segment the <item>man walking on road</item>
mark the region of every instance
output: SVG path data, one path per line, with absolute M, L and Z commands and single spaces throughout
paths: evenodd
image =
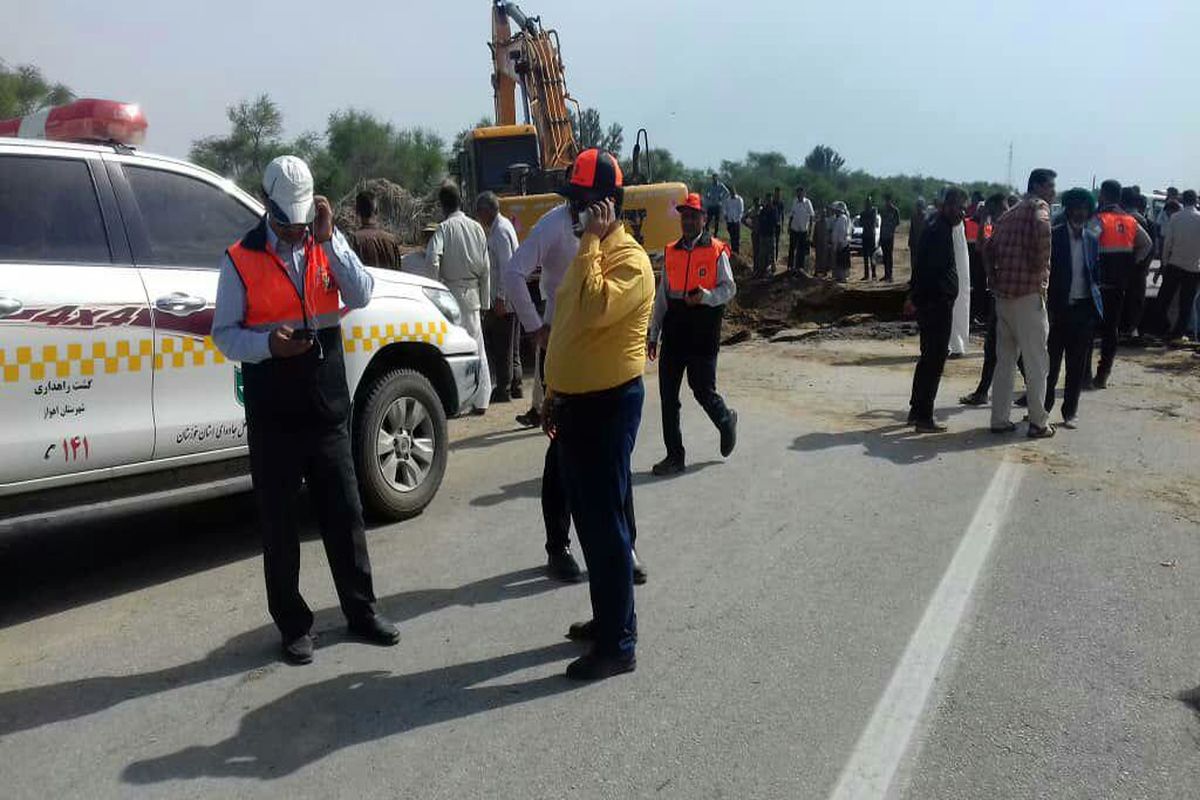
M 805 187 L 799 186 L 796 190 L 796 196 L 791 208 L 789 219 L 789 230 L 788 271 L 790 275 L 806 270 L 807 262 L 814 211 L 812 203 L 806 196 Z
M 1182 193 L 1182 209 L 1170 217 L 1166 230 L 1163 249 L 1164 278 L 1159 292 L 1155 313 L 1164 336 L 1173 346 L 1189 343 L 1185 333 L 1200 281 L 1200 213 L 1197 209 L 1197 193 L 1193 189 Z M 1178 314 L 1173 325 L 1169 324 L 1169 312 L 1177 294 L 1179 298 Z
M 725 200 L 730 196 L 729 190 L 719 179 L 714 172 L 711 176 L 710 184 L 705 187 L 703 197 L 708 220 L 713 224 L 713 236 L 718 234 Z
M 594 681 L 636 669 L 637 620 L 634 606 L 632 545 L 627 511 L 632 493 L 631 455 L 640 425 L 644 395 L 645 342 L 654 295 L 654 278 L 646 251 L 626 232 L 620 218 L 624 181 L 615 155 L 591 148 L 578 155 L 567 186 L 562 190 L 576 211 L 586 211 L 578 253 L 562 282 L 546 357 L 547 406 L 545 427 L 559 449 L 560 469 L 588 569 L 592 619 L 571 627 L 570 637 L 591 639 L 592 649 L 567 667 L 567 678 Z
M 966 193 L 956 187 L 948 187 L 944 193 L 940 209 L 923 230 L 917 250 L 914 254 L 908 302 L 916 314 L 920 336 L 920 356 L 915 369 L 907 423 L 915 426 L 918 433 L 942 433 L 946 428 L 935 420 L 933 412 L 939 385 L 947 358 L 955 303 L 960 291 L 959 274 L 955 250 L 954 232 L 962 223 Z
M 979 382 L 975 390 L 959 399 L 960 405 L 981 406 L 987 404 L 996 364 L 996 332 L 997 326 L 994 296 L 989 285 L 986 289 L 985 310 L 987 321 L 987 329 L 984 342 L 984 358 Z M 999 192 L 990 196 L 985 203 L 981 215 L 982 221 L 980 234 L 983 238 L 978 249 L 978 256 L 985 283 L 989 272 L 987 261 L 989 254 L 987 243 L 993 235 L 995 223 L 1007 210 L 1006 197 Z M 1023 362 L 1018 361 L 1018 367 L 1023 374 Z
M 1047 302 L 1050 324 L 1048 341 L 1049 363 L 1045 405 L 1048 412 L 1053 410 L 1059 373 L 1065 359 L 1065 388 L 1062 406 L 1063 427 L 1073 429 L 1076 425 L 1077 411 L 1090 344 L 1098 321 L 1102 317 L 1103 309 L 1098 280 L 1099 239 L 1094 229 L 1087 224 L 1097 205 L 1090 192 L 1080 187 L 1064 192 L 1062 199 L 1066 219 L 1052 230 L 1051 268 Z
M 427 248 L 427 259 L 430 271 L 453 293 L 461 308 L 463 320 L 462 325 L 475 340 L 480 359 L 479 382 L 473 400 L 473 415 L 485 414 L 491 399 L 492 386 L 487 350 L 482 328 L 481 311 L 491 307 L 490 273 L 487 236 L 480 224 L 463 213 L 460 192 L 454 184 L 446 183 L 439 189 L 438 196 L 445 220 L 440 223 Z
M 517 422 L 526 427 L 539 427 L 543 424 L 541 408 L 544 403 L 544 360 L 555 314 L 557 292 L 570 265 L 578 253 L 582 228 L 578 212 L 567 202 L 544 214 L 519 245 L 503 272 L 507 304 L 518 317 L 523 328 L 533 336 L 536 351 L 533 399 L 535 405 L 528 414 L 517 416 Z M 557 581 L 574 582 L 582 581 L 582 572 L 570 549 L 570 527 L 572 516 L 569 499 L 560 477 L 559 452 L 555 442 L 550 440 L 544 459 L 540 496 L 544 524 L 548 574 Z M 540 265 L 541 270 L 540 287 L 545 303 L 543 312 L 539 313 L 530 292 L 528 280 Z M 636 545 L 637 531 L 630 491 L 626 513 L 630 528 L 631 544 Z M 633 551 L 635 583 L 646 583 L 649 573 Z
M 345 375 L 340 315 L 342 304 L 351 309 L 368 305 L 374 281 L 333 223 L 332 209 L 324 197 L 314 197 L 312 176 L 305 162 L 293 156 L 282 156 L 267 164 L 262 184 L 268 212 L 259 224 L 226 252 L 219 279 L 211 336 L 221 353 L 242 366 L 251 473 L 260 516 L 268 609 L 282 636 L 283 658 L 291 664 L 307 664 L 313 659 L 312 613 L 299 592 L 300 545 L 297 507 L 302 487 L 307 483 L 343 613 L 353 635 L 376 644 L 395 645 L 401 638 L 397 628 L 377 612 L 362 512 L 349 435 L 350 397 Z
M 519 244 L 512 222 L 500 213 L 499 198 L 491 191 L 481 193 L 476 200 L 476 216 L 487 232 L 487 245 L 490 267 L 491 309 L 485 313 L 483 321 L 484 335 L 488 356 L 488 362 L 494 374 L 491 403 L 506 403 L 510 401 L 516 360 L 514 350 L 519 344 L 519 323 L 516 316 L 506 307 L 503 272 Z
M 884 207 L 881 214 L 880 241 L 882 252 L 884 271 L 884 282 L 893 283 L 895 235 L 900 223 L 900 213 L 891 193 L 884 193 Z
M 1119 182 L 1111 179 L 1103 182 L 1100 189 L 1100 210 L 1095 218 L 1100 242 L 1099 266 L 1104 313 L 1102 324 L 1101 352 L 1093 383 L 1096 389 L 1106 389 L 1114 362 L 1119 342 L 1119 328 L 1123 315 L 1130 275 L 1151 252 L 1153 245 L 1149 235 L 1132 216 L 1120 206 L 1122 188 Z
M 666 248 L 664 273 L 656 295 L 647 343 L 647 355 L 652 362 L 658 358 L 660 335 L 662 342 L 659 381 L 666 458 L 653 466 L 653 474 L 661 477 L 683 473 L 686 467 L 685 454 L 680 426 L 680 389 L 685 374 L 694 395 L 720 433 L 720 451 L 723 457 L 730 455 L 736 444 L 737 412 L 729 409 L 716 389 L 716 371 L 722 319 L 725 306 L 736 292 L 727 246 L 707 233 L 699 196 L 691 193 L 678 208 L 683 237 Z
M 1015 365 L 1019 356 L 1023 359 L 1027 389 L 1029 424 L 1028 438 L 1050 438 L 1056 431 L 1049 423 L 1045 403 L 1048 368 L 1048 320 L 1045 297 L 1049 279 L 1051 244 L 1050 202 L 1054 200 L 1056 172 L 1048 169 L 1035 169 L 1030 175 L 1026 197 L 998 221 L 988 247 L 989 282 L 995 298 L 997 321 L 997 364 L 992 397 L 991 432 L 1001 434 L 1017 430 L 1010 418 Z
M 355 206 L 360 228 L 348 235 L 349 242 L 365 265 L 396 270 L 401 270 L 402 251 L 399 238 L 393 234 L 379 226 L 376 220 L 376 202 L 373 194 L 365 191 L 357 193 Z

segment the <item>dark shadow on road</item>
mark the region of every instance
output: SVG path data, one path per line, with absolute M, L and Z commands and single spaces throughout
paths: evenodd
M 917 434 L 911 426 L 899 422 L 881 427 L 836 433 L 816 432 L 797 437 L 789 449 L 801 452 L 813 452 L 832 448 L 858 445 L 862 447 L 865 455 L 886 459 L 896 464 L 905 465 L 926 462 L 948 453 L 972 451 L 1004 446 L 1025 440 L 1020 427 L 1016 433 L 1005 435 L 994 435 L 985 427 L 950 431 L 940 434 Z
M 481 449 L 512 442 L 522 441 L 535 436 L 542 436 L 543 434 L 540 428 L 531 428 L 516 427 L 506 430 L 489 432 L 462 439 L 451 443 L 449 447 L 450 451 Z
M 208 777 L 236 777 L 268 780 L 286 776 L 341 749 L 411 731 L 415 729 L 561 693 L 577 687 L 560 674 L 514 683 L 479 686 L 511 673 L 565 659 L 580 652 L 577 643 L 562 643 L 503 656 L 406 675 L 375 671 L 347 674 L 301 687 L 244 715 L 235 735 L 212 746 L 192 746 L 167 755 L 130 764 L 123 772 L 123 779 L 130 784 L 148 784 L 171 780 Z
M 483 507 L 490 507 L 521 498 L 539 498 L 541 491 L 541 475 L 533 478 L 518 482 L 501 486 L 496 492 L 478 496 L 469 501 L 470 506 Z M 633 484 L 637 486 L 659 482 L 671 479 L 683 479 L 688 475 L 722 463 L 719 459 L 688 464 L 687 471 L 682 475 L 672 476 L 672 478 L 661 478 L 654 476 L 648 471 L 633 473 Z
M 278 662 L 279 635 L 273 625 L 266 625 L 234 637 L 203 657 L 188 663 L 149 672 L 117 676 L 101 676 L 4 692 L 0 694 L 0 736 L 96 713 L 124 702 L 245 672 Z M 398 623 L 454 606 L 474 606 L 532 596 L 565 586 L 545 577 L 544 568 L 538 567 L 502 574 L 450 589 L 421 589 L 395 594 L 380 601 L 381 610 Z M 314 626 L 319 648 L 345 640 L 344 621 L 338 608 L 329 608 L 316 612 Z

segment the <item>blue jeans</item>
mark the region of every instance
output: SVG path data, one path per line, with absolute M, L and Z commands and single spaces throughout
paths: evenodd
M 613 389 L 586 395 L 558 396 L 554 410 L 560 472 L 588 572 L 597 652 L 606 655 L 631 655 L 637 639 L 633 589 L 631 527 L 628 512 L 632 486 L 631 457 L 640 424 L 645 391 L 641 377 Z

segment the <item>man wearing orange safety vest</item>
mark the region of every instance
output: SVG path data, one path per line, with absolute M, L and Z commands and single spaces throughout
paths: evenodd
M 983 228 L 984 198 L 981 192 L 976 191 L 971 194 L 971 202 L 967 208 L 964 220 L 964 229 L 968 248 L 970 283 L 970 317 L 977 322 L 986 321 L 988 308 L 985 269 L 980 254 L 986 239 L 980 239 Z
M 303 484 L 307 483 L 342 609 L 353 635 L 376 644 L 393 645 L 400 639 L 397 628 L 377 612 L 349 434 L 350 398 L 345 375 L 340 324 L 341 305 L 359 309 L 370 301 L 374 281 L 341 233 L 333 228 L 331 207 L 324 197 L 314 197 L 312 176 L 305 162 L 293 156 L 281 156 L 266 166 L 262 185 L 268 212 L 257 226 L 229 248 L 220 271 L 212 333 L 216 346 L 228 359 L 241 363 L 251 471 L 261 524 L 268 608 L 283 638 L 283 658 L 293 664 L 309 663 L 313 657 L 312 614 L 299 592 L 298 498 Z
M 1117 350 L 1120 324 L 1130 275 L 1152 250 L 1153 242 L 1148 232 L 1141 227 L 1135 218 L 1120 206 L 1122 186 L 1115 180 L 1105 180 L 1100 187 L 1100 209 L 1091 223 L 1099 237 L 1099 269 L 1103 311 L 1100 359 L 1096 369 L 1093 386 L 1098 389 L 1106 388 Z
M 716 369 L 724 307 L 734 296 L 736 288 L 730 264 L 728 245 L 707 233 L 704 209 L 698 194 L 689 194 L 683 204 L 678 206 L 683 237 L 665 249 L 665 267 L 658 288 L 648 335 L 647 354 L 652 361 L 658 358 L 660 337 L 662 343 L 659 380 L 666 458 L 653 467 L 653 473 L 660 477 L 684 472 L 686 464 L 680 424 L 680 390 L 685 372 L 694 395 L 720 433 L 720 453 L 727 457 L 736 445 L 737 413 L 728 408 L 716 388 Z

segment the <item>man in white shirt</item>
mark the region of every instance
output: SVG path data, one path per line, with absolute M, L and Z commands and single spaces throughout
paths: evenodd
M 1164 277 L 1159 291 L 1157 314 L 1160 326 L 1166 338 L 1175 346 L 1186 344 L 1189 339 L 1185 336 L 1188 321 L 1200 283 L 1200 212 L 1197 208 L 1197 191 L 1187 190 L 1181 194 L 1182 209 L 1171 216 L 1167 225 L 1163 246 L 1162 262 L 1164 266 Z M 1179 309 L 1173 325 L 1168 324 L 1169 314 L 1177 293 L 1179 297 Z
M 507 307 L 502 273 L 518 246 L 517 235 L 511 222 L 500 213 L 499 199 L 494 192 L 484 192 L 476 199 L 476 217 L 488 232 L 487 247 L 490 261 L 491 309 L 485 313 L 483 321 L 484 339 L 487 346 L 489 364 L 494 374 L 494 387 L 490 400 L 494 403 L 508 403 L 515 377 L 518 382 L 521 378 L 513 374 L 515 361 L 514 348 L 519 344 L 517 316 Z
M 834 262 L 833 269 L 834 279 L 839 282 L 847 282 L 851 264 L 850 253 L 850 242 L 852 227 L 846 204 L 842 201 L 835 201 L 832 205 L 835 215 L 831 228 L 831 239 Z
M 729 234 L 731 250 L 735 253 L 740 253 L 740 237 L 741 223 L 746 211 L 744 200 L 738 193 L 736 187 L 729 185 L 730 196 L 724 201 L 723 208 Z
M 540 410 L 544 397 L 543 364 L 555 308 L 555 295 L 579 249 L 579 236 L 583 229 L 569 203 L 563 203 L 543 215 L 520 243 L 502 273 L 507 305 L 518 317 L 523 328 L 534 337 L 537 350 L 533 406 L 527 414 L 518 416 L 517 421 L 528 428 L 541 426 Z M 541 504 L 546 532 L 547 570 L 551 577 L 565 582 L 580 582 L 583 578 L 582 571 L 571 553 L 569 537 L 571 519 L 569 503 L 559 477 L 558 457 L 554 442 L 550 440 L 545 458 L 541 487 Z M 529 280 L 540 265 L 540 291 L 545 300 L 544 311 L 539 314 L 529 289 Z M 646 583 L 647 572 L 634 550 L 634 583 Z M 630 492 L 627 516 L 631 523 L 631 537 L 636 545 L 636 528 Z
M 427 251 L 427 261 L 432 274 L 449 288 L 459 303 L 462 313 L 462 325 L 476 341 L 480 360 L 480 372 L 478 385 L 472 401 L 472 414 L 483 415 L 488 407 L 492 388 L 480 312 L 491 306 L 490 271 L 486 234 L 479 223 L 465 215 L 461 209 L 461 194 L 456 186 L 448 183 L 439 188 L 438 197 L 445 218 L 431 239 Z
M 796 190 L 796 195 L 790 211 L 788 269 L 790 274 L 806 270 L 811 228 L 814 215 L 814 209 L 812 203 L 806 196 L 805 187 L 799 186 Z

